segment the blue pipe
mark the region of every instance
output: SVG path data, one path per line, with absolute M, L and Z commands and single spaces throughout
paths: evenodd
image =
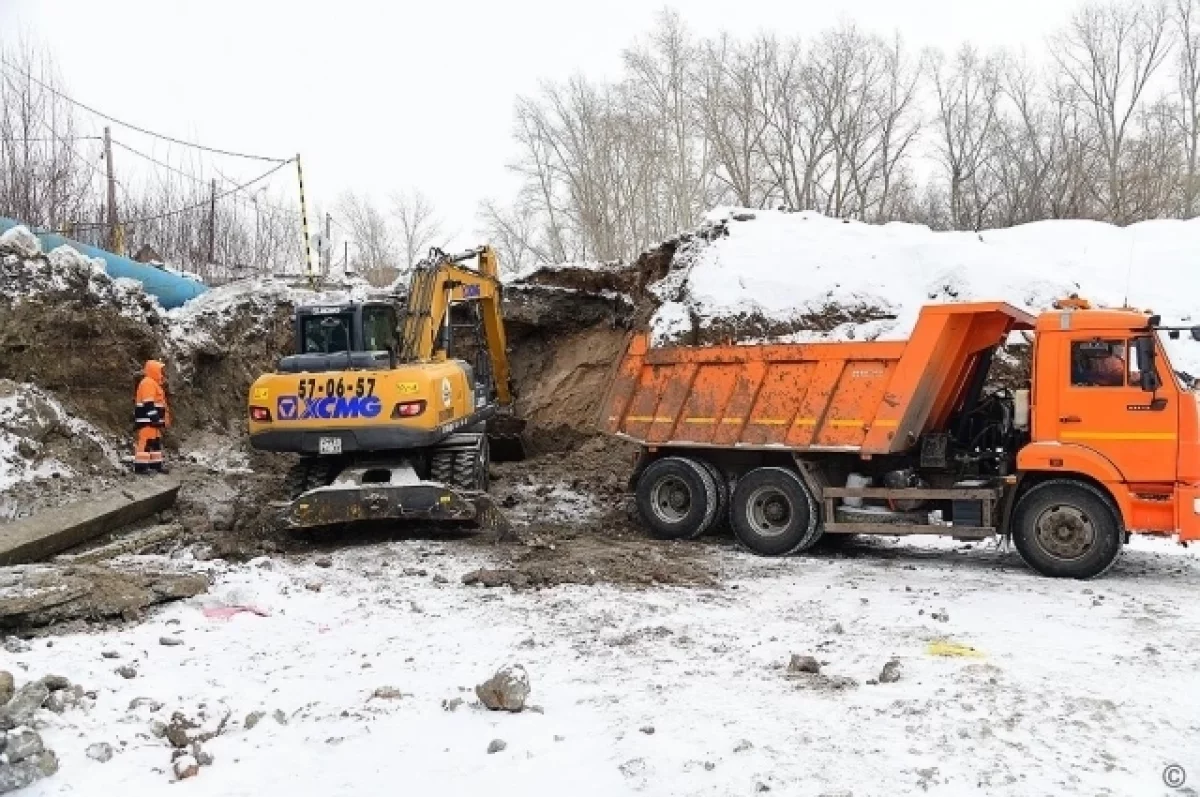
M 65 245 L 89 257 L 101 259 L 109 276 L 116 278 L 127 278 L 139 281 L 147 293 L 156 297 L 159 303 L 166 309 L 176 308 L 208 290 L 207 286 L 195 280 L 162 270 L 53 233 L 35 233 L 41 243 L 43 251 L 48 253 L 54 249 Z M 17 221 L 0 216 L 0 234 L 17 225 Z

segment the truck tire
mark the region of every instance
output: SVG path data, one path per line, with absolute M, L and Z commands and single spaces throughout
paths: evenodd
M 739 480 L 731 498 L 730 521 L 737 539 L 749 550 L 764 556 L 781 556 L 805 550 L 813 545 L 821 536 L 816 503 L 798 474 L 781 467 L 762 467 L 750 471 Z
M 1115 563 L 1121 551 L 1125 533 L 1115 508 L 1102 492 L 1089 484 L 1073 480 L 1057 479 L 1037 484 L 1020 498 L 1015 508 L 1011 527 L 1014 544 L 1026 564 L 1040 574 L 1051 577 L 1087 579 L 1102 575 Z
M 713 479 L 716 487 L 717 503 L 715 515 L 709 531 L 720 529 L 726 526 L 728 522 L 729 505 L 731 492 L 730 481 L 722 471 L 714 464 L 706 460 L 699 460 L 700 464 L 706 468 Z
M 716 485 L 708 469 L 698 461 L 681 457 L 665 457 L 650 464 L 639 477 L 636 490 L 636 500 L 639 513 L 653 536 L 660 539 L 693 539 L 699 537 L 713 525 L 718 507 L 718 494 Z

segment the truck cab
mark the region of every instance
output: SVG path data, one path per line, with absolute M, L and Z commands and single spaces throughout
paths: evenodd
M 1084 300 L 1068 300 L 1038 317 L 1035 330 L 1031 402 L 1031 442 L 1018 453 L 1017 470 L 1024 474 L 1070 474 L 1092 481 L 1114 500 L 1126 528 L 1159 533 L 1178 532 L 1182 541 L 1200 539 L 1200 518 L 1195 499 L 1200 496 L 1200 414 L 1196 396 L 1175 373 L 1160 334 L 1180 331 L 1162 329 L 1156 316 L 1130 309 L 1094 309 Z

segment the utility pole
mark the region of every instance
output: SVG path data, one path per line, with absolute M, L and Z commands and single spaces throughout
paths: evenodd
M 108 246 L 109 250 L 119 254 L 118 249 L 119 244 L 118 221 L 116 202 L 116 184 L 113 161 L 110 128 L 104 127 L 104 147 L 107 177 L 107 208 Z
M 324 239 L 325 237 L 324 248 L 322 254 L 323 270 L 323 274 L 327 276 L 331 270 L 332 258 L 331 217 L 331 213 L 326 212 L 325 217 Z
M 216 222 L 215 218 L 216 198 L 216 179 L 211 179 L 210 210 L 209 227 L 208 231 L 207 264 L 210 267 L 215 263 L 215 226 Z

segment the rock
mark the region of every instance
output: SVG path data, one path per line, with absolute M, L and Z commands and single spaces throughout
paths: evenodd
M 177 780 L 184 780 L 196 776 L 199 772 L 199 764 L 195 757 L 188 755 L 183 755 L 175 760 L 173 766 L 173 770 Z
M 103 743 L 95 743 L 89 746 L 86 750 L 87 757 L 101 763 L 106 763 L 112 759 L 115 752 L 111 744 Z
M 40 735 L 33 731 L 28 729 L 19 731 L 11 731 L 6 734 L 5 756 L 9 762 L 14 763 L 22 761 L 44 751 L 44 746 Z
M 165 737 L 172 746 L 178 749 L 188 748 L 192 741 L 188 732 L 198 727 L 190 720 L 180 712 L 175 712 L 166 728 Z
M 442 704 L 443 710 L 450 712 L 456 711 L 465 701 L 460 697 L 456 697 L 452 699 L 443 699 Z
M 158 719 L 150 721 L 149 725 L 149 729 L 152 736 L 160 739 L 165 737 L 167 729 L 167 724 Z
M 70 680 L 62 676 L 52 675 L 48 675 L 39 680 L 51 692 L 68 689 L 72 686 Z
M 10 636 L 5 639 L 3 646 L 6 652 L 16 655 L 28 652 L 32 649 L 29 644 L 17 637 Z
M 750 221 L 756 219 L 756 214 L 749 212 L 738 212 L 732 214 L 731 218 L 735 221 L 742 222 Z
M 766 784 L 761 782 L 757 782 L 755 786 L 755 791 L 759 793 L 764 793 L 770 791 L 770 787 Z
M 900 680 L 901 674 L 901 663 L 895 659 L 891 659 L 883 667 L 878 678 L 879 683 L 894 683 Z
M 485 587 L 492 588 L 508 585 L 514 588 L 522 588 L 530 586 L 531 581 L 526 574 L 518 570 L 506 570 L 480 569 L 463 575 L 462 583 L 466 585 L 480 585 Z
M 55 774 L 58 770 L 58 759 L 52 751 L 46 750 L 25 760 L 5 766 L 0 766 L 0 795 L 23 788 L 41 779 Z
M 105 650 L 107 651 L 102 651 L 101 656 L 106 659 L 116 659 L 120 656 L 119 652 L 111 650 Z
M 476 695 L 488 709 L 518 712 L 523 709 L 531 689 L 528 673 L 521 664 L 510 664 L 502 667 L 488 680 L 476 686 Z
M 192 755 L 200 766 L 211 766 L 214 760 L 212 755 L 206 751 L 202 749 L 200 742 L 193 742 L 192 749 Z
M 6 704 L 13 696 L 15 689 L 15 683 L 13 675 L 7 671 L 0 670 L 0 706 Z
M 31 724 L 33 717 L 49 696 L 49 690 L 39 682 L 31 682 L 17 690 L 7 704 L 0 708 L 0 730 L 6 730 Z
M 247 715 L 244 721 L 244 726 L 246 730 L 251 730 L 266 716 L 266 712 L 262 711 L 254 711 Z
M 272 714 L 272 718 L 280 725 L 287 725 L 289 720 L 287 715 L 280 709 L 276 709 Z
M 314 563 L 317 567 L 326 568 L 331 568 L 333 564 L 332 559 L 327 556 L 323 556 L 317 558 Z
M 77 702 L 72 693 L 68 690 L 58 690 L 60 691 L 51 692 L 44 705 L 46 709 L 54 713 L 59 714 L 65 713 L 66 709 Z
M 753 744 L 748 740 L 743 739 L 734 747 L 733 752 L 738 753 L 744 752 L 753 749 Z
M 436 573 L 432 578 L 433 583 L 440 584 L 444 584 L 448 583 L 448 578 L 440 573 Z
M 184 640 L 177 637 L 164 636 L 160 638 L 159 643 L 164 646 L 180 646 L 184 644 Z
M 400 690 L 390 686 L 382 686 L 375 689 L 372 695 L 372 698 L 388 700 L 399 699 L 405 696 Z
M 114 672 L 125 679 L 134 679 L 137 675 L 137 671 L 135 667 L 131 665 L 123 665 L 115 669 Z
M 152 713 L 161 710 L 163 706 L 161 702 L 148 697 L 137 697 L 130 701 L 127 708 L 131 711 L 139 709 L 147 706 Z
M 801 655 L 793 654 L 789 663 L 788 670 L 790 674 L 804 673 L 815 674 L 819 674 L 821 666 L 819 662 L 813 657 L 809 655 Z
M 487 754 L 493 754 L 505 750 L 508 744 L 502 739 L 494 739 L 489 744 L 487 748 Z
M 113 617 L 129 618 L 150 605 L 194 596 L 208 589 L 208 579 L 204 574 L 145 569 L 120 570 L 97 564 L 36 564 L 13 569 L 11 589 L 4 590 L 0 597 L 0 624 L 9 627 L 40 626 L 75 620 L 96 620 Z
M 313 592 L 320 592 L 324 586 L 319 582 L 310 582 L 305 585 L 306 589 Z
M 653 735 L 656 731 L 655 727 L 651 725 L 643 726 L 638 730 L 644 734 L 649 735 Z

